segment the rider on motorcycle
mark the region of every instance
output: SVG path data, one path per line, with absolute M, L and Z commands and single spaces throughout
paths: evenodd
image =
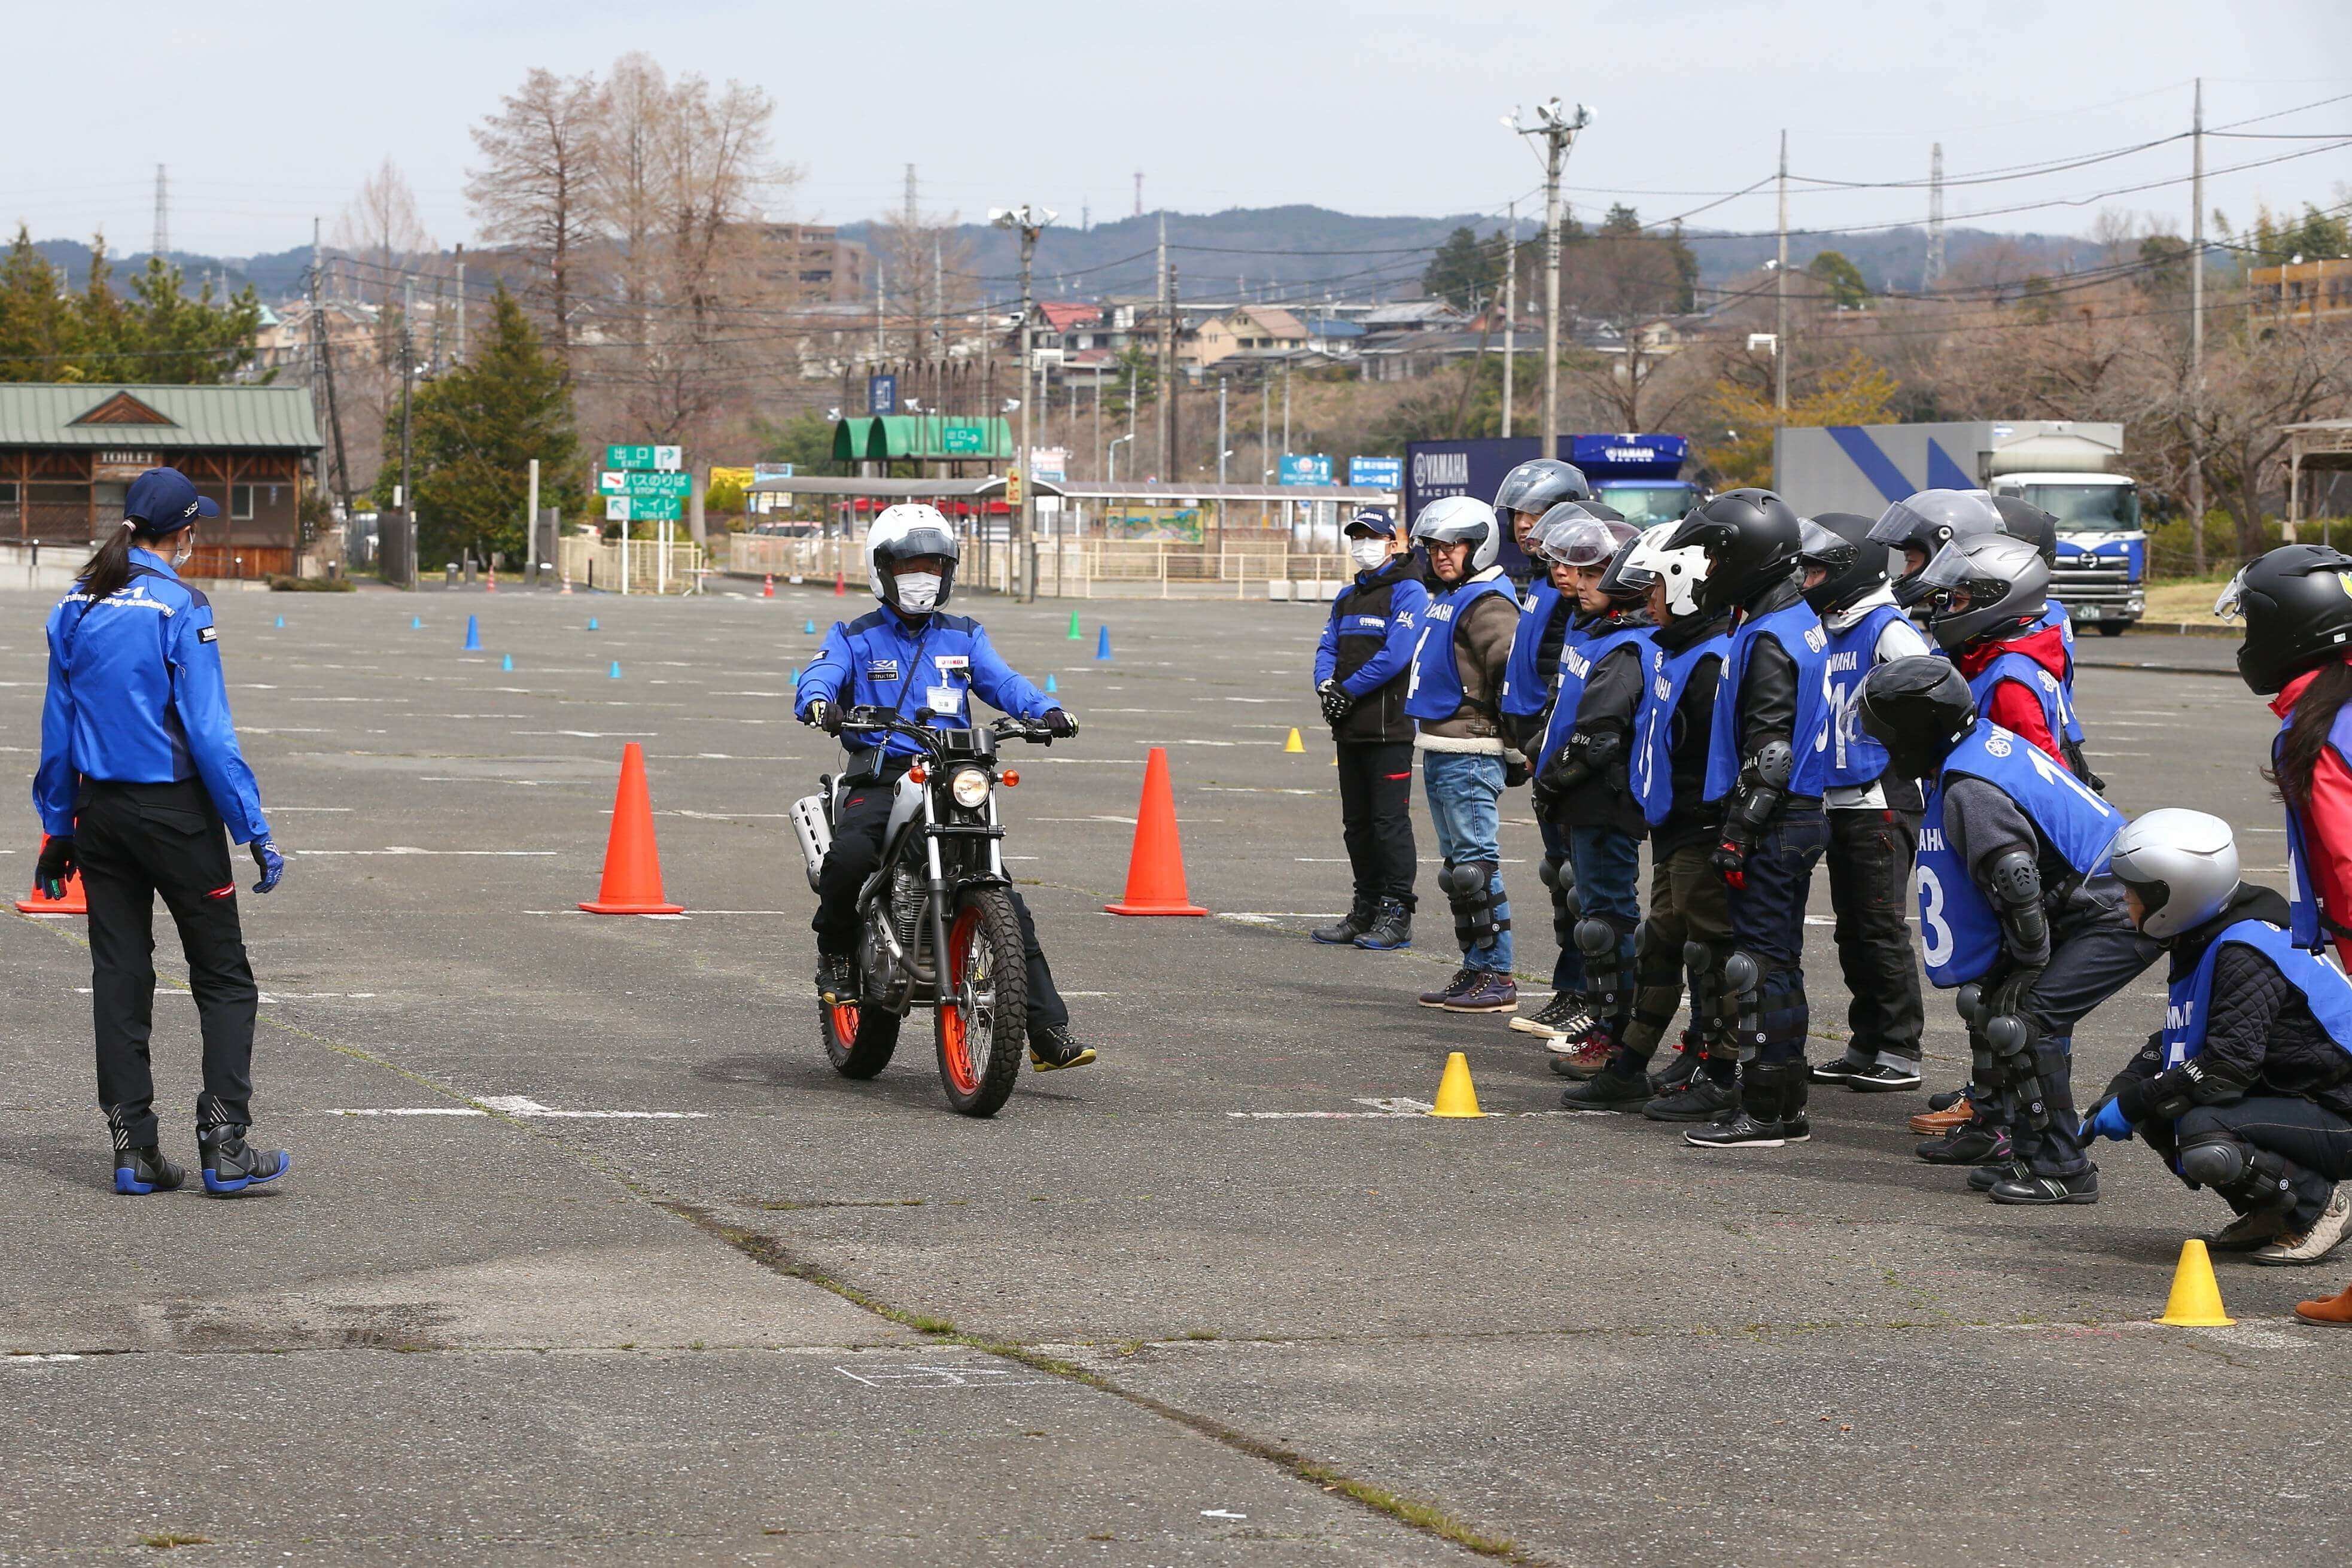
M 961 728 L 973 723 L 966 704 L 973 694 L 1007 715 L 1043 723 L 1058 737 L 1076 736 L 1076 719 L 1003 660 L 976 620 L 944 612 L 961 549 L 946 517 L 928 504 L 899 504 L 877 517 L 867 538 L 869 581 L 882 606 L 852 622 L 834 623 L 818 655 L 803 671 L 796 688 L 798 718 L 838 738 L 846 709 L 867 706 L 887 707 L 909 719 L 927 707 L 934 728 Z M 820 949 L 816 988 L 827 1006 L 858 1001 L 858 891 L 879 865 L 896 782 L 919 757 L 912 738 L 853 737 L 846 791 L 819 875 L 819 907 L 812 922 Z M 1032 1066 L 1042 1071 L 1094 1061 L 1097 1051 L 1075 1040 L 1024 900 L 1013 892 L 1026 957 L 1027 1029 Z

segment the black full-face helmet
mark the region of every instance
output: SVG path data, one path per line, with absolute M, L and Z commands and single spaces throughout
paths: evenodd
M 1895 564 L 1891 549 L 1868 538 L 1874 520 L 1856 514 L 1831 512 L 1808 520 L 1801 530 L 1799 559 L 1801 570 L 1818 568 L 1827 573 L 1822 582 L 1804 591 L 1808 602 L 1820 615 L 1842 614 L 1890 581 Z
M 2054 515 L 2015 496 L 1996 495 L 1992 501 L 2001 518 L 2001 531 L 2033 543 L 2047 566 L 2056 565 L 2057 523 Z
M 1792 573 L 1801 547 L 1801 519 L 1776 493 L 1758 488 L 1742 488 L 1721 492 L 1687 514 L 1663 547 L 1668 549 L 1696 548 L 1704 551 L 1709 564 L 1698 594 L 1702 608 L 1713 613 L 1733 610 Z
M 1947 544 L 1978 534 L 1999 531 L 2003 519 L 1990 495 L 1983 490 L 1926 489 L 1890 505 L 1871 529 L 1869 538 L 1900 551 L 1919 549 L 1923 565 L 1933 560 Z M 1906 570 L 1896 576 L 1895 589 L 1897 602 L 1907 608 L 1919 602 L 1926 594 L 1916 573 Z
M 1856 718 L 1861 729 L 1888 749 L 1891 768 L 1900 777 L 1933 779 L 1954 746 L 1968 736 L 1977 721 L 1978 708 L 1967 681 L 1950 661 L 1927 654 L 1895 659 L 1874 668 L 1864 681 L 1856 699 Z
M 2274 549 L 2241 569 L 2217 601 L 2214 612 L 2224 620 L 2242 616 L 2247 632 L 2236 658 L 2242 677 L 2256 695 L 2274 695 L 2304 671 L 2343 658 L 2352 646 L 2352 558 L 2324 545 L 2296 544 Z

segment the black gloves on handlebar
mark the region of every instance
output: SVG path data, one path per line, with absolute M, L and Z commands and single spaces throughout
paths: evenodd
M 1074 737 L 1078 732 L 1078 722 L 1064 708 L 1057 706 L 1047 712 L 1043 717 L 1042 722 L 1052 735 L 1059 738 Z
M 828 699 L 818 697 L 811 700 L 801 715 L 802 722 L 823 730 L 830 736 L 838 737 L 842 728 L 841 712 Z

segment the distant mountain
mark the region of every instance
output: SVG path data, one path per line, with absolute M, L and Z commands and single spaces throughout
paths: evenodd
M 1185 299 L 1251 299 L 1298 305 L 1414 297 L 1430 252 L 1460 225 L 1486 235 L 1501 227 L 1490 215 L 1363 216 L 1303 204 L 1199 214 L 1166 214 L 1167 237 Z M 1034 263 L 1034 286 L 1039 298 L 1152 294 L 1160 214 L 1079 226 L 1063 220 L 1044 231 Z M 1867 233 L 1790 237 L 1791 261 L 1801 267 L 1822 249 L 1836 248 L 1854 263 L 1874 290 L 1917 288 L 1927 237 L 1920 226 Z M 226 258 L 174 251 L 168 255 L 192 280 L 222 273 L 232 291 L 251 281 L 269 304 L 290 299 L 301 291 L 311 253 L 300 246 L 271 255 Z M 2059 273 L 2090 265 L 2091 242 L 2071 236 L 1956 229 L 1947 232 L 1947 267 L 1957 267 L 1977 250 L 2002 246 L 2015 266 Z M 982 224 L 963 224 L 955 230 L 971 282 L 990 299 L 1011 299 L 1018 294 L 1018 246 L 1013 232 Z M 1684 235 L 1701 263 L 1701 282 L 1712 286 L 1752 271 L 1776 254 L 1775 235 L 1694 229 Z M 36 245 L 79 288 L 87 276 L 89 246 L 73 240 L 45 240 Z M 146 252 L 115 256 L 118 277 L 145 267 Z M 862 221 L 840 225 L 842 238 L 864 244 L 875 225 Z M 1521 236 L 1538 238 L 1538 225 L 1522 218 Z M 886 289 L 898 295 L 905 281 L 885 277 Z M 928 267 L 915 281 L 928 296 Z

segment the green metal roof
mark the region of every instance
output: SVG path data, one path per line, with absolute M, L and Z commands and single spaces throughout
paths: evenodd
M 0 447 L 318 450 L 321 444 L 310 392 L 299 387 L 234 385 L 198 386 L 110 383 L 0 383 Z M 121 395 L 126 395 L 171 423 L 73 423 Z
M 1009 422 L 1000 417 L 979 419 L 928 415 L 849 416 L 836 423 L 832 456 L 837 461 L 959 459 L 982 462 L 1009 459 L 1014 455 Z M 961 448 L 950 448 L 949 431 L 953 430 L 963 439 Z

